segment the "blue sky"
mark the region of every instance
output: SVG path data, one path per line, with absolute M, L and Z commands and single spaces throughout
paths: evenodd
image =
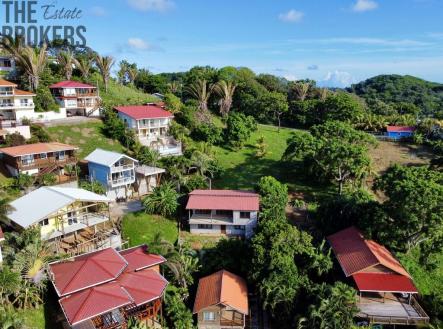
M 195 65 L 232 66 L 247 66 L 258 72 L 266 72 L 286 77 L 290 79 L 311 78 L 326 84 L 344 84 L 386 73 L 408 74 L 443 83 L 443 1 L 439 0 L 227 0 L 221 1 L 197 0 L 59 0 L 57 6 L 69 8 L 77 7 L 83 10 L 84 16 L 77 22 L 86 26 L 88 45 L 102 53 L 113 55 L 119 60 L 124 58 L 156 72 L 186 70 Z M 46 0 L 38 0 L 41 5 Z

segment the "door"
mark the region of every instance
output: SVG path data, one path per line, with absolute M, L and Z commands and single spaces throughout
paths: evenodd
M 221 225 L 221 234 L 226 234 L 226 225 Z

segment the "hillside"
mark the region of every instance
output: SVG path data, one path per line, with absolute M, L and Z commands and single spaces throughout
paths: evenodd
M 349 90 L 366 99 L 378 99 L 386 103 L 403 102 L 413 103 L 421 109 L 423 115 L 431 115 L 443 117 L 443 84 L 426 81 L 412 76 L 388 75 L 381 75 L 366 80 L 352 86 Z

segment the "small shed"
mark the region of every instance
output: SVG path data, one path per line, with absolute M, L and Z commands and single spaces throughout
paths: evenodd
M 416 128 L 412 126 L 387 126 L 387 129 L 386 136 L 390 138 L 390 139 L 399 140 L 403 139 L 412 138 L 415 132 Z

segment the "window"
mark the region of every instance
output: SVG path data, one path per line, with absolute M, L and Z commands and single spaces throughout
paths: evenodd
M 232 217 L 232 211 L 228 210 L 216 210 L 216 215 L 230 217 Z
M 210 224 L 198 224 L 198 229 L 211 229 L 214 227 Z
M 68 218 L 68 225 L 73 225 L 78 223 L 78 219 L 76 218 Z
M 245 226 L 243 225 L 234 225 L 234 230 L 245 230 Z
M 77 100 L 67 100 L 66 102 L 66 106 L 69 107 L 77 107 Z
M 21 157 L 21 161 L 23 165 L 30 165 L 34 163 L 34 155 L 25 155 Z
M 47 153 L 41 153 L 40 155 L 40 159 L 47 159 Z
M 61 152 L 56 152 L 55 154 L 56 160 L 64 160 L 65 158 L 65 151 L 59 151 Z
M 197 215 L 209 215 L 211 214 L 211 210 L 196 210 L 193 212 Z
M 47 226 L 49 225 L 49 221 L 48 218 L 46 218 L 39 222 L 39 225 L 43 227 L 43 226 Z
M 23 106 L 27 106 L 29 102 L 29 100 L 27 99 L 20 99 L 20 105 Z
M 203 317 L 204 321 L 215 321 L 215 313 L 213 312 L 205 312 L 207 311 L 203 312 Z
M 250 212 L 240 212 L 240 218 L 247 219 L 251 218 L 250 217 Z

